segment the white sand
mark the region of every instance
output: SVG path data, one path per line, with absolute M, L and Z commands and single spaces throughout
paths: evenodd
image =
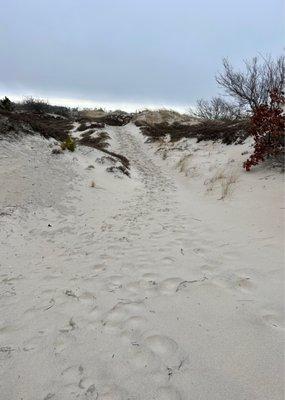
M 137 128 L 130 124 L 124 127 L 109 127 L 113 149 L 127 155 L 132 163 L 132 178 L 117 178 L 105 171 L 106 166 L 94 162 L 103 153 L 90 149 L 77 149 L 75 153 L 52 156 L 48 141 L 35 137 L 12 143 L 0 142 L 0 235 L 1 241 L 0 268 L 0 400 L 70 400 L 75 399 L 126 400 L 279 400 L 283 398 L 284 346 L 283 249 L 284 227 L 282 197 L 282 176 L 275 171 L 259 167 L 246 174 L 239 165 L 248 155 L 240 156 L 250 146 L 224 146 L 220 144 L 184 142 L 178 144 L 182 149 L 170 150 L 171 145 L 163 143 L 157 152 L 157 145 L 144 144 Z M 223 188 L 230 186 L 222 201 Z M 192 155 L 181 161 L 189 152 L 190 145 Z M 86 169 L 91 163 L 95 169 Z

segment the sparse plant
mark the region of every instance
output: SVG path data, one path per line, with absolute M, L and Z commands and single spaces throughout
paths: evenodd
M 64 142 L 62 142 L 61 146 L 62 150 L 65 150 L 66 149 L 72 152 L 74 152 L 76 147 L 76 145 L 74 139 L 69 136 L 68 136 Z
M 221 181 L 221 196 L 219 199 L 219 200 L 223 200 L 227 197 L 229 196 L 232 186 L 237 180 L 236 176 L 234 174 L 230 174 L 223 179 Z
M 236 175 L 232 172 L 228 174 L 225 173 L 225 170 L 218 170 L 212 177 L 212 178 L 206 180 L 204 183 L 207 187 L 207 192 L 211 192 L 217 184 L 218 183 L 221 189 L 221 196 L 218 200 L 223 200 L 227 197 L 228 197 L 231 191 L 232 186 L 237 180 L 237 179 Z
M 207 187 L 207 192 L 208 192 L 212 191 L 216 183 L 217 182 L 221 180 L 226 178 L 225 174 L 223 170 L 218 170 L 212 177 L 212 178 L 207 179 L 204 183 Z
M 178 169 L 180 173 L 184 173 L 186 177 L 188 173 L 189 162 L 192 156 L 192 154 L 188 154 L 184 156 L 178 161 L 178 162 L 176 166 Z

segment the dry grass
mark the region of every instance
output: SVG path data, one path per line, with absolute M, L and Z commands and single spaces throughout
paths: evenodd
M 223 200 L 229 196 L 231 192 L 232 188 L 232 185 L 237 182 L 237 178 L 235 175 L 231 174 L 221 181 L 221 187 L 222 191 L 221 192 L 221 196 L 219 200 Z
M 188 154 L 186 155 L 185 155 L 180 159 L 176 165 L 176 167 L 180 173 L 184 173 L 186 177 L 188 174 L 189 162 L 192 156 L 192 154 Z
M 237 176 L 232 172 L 228 174 L 226 174 L 225 170 L 218 170 L 214 175 L 213 177 L 205 181 L 204 183 L 207 187 L 207 192 L 209 192 L 213 191 L 215 187 L 219 186 L 221 190 L 221 194 L 219 200 L 223 200 L 227 198 L 231 194 L 232 190 L 232 185 L 237 182 Z
M 165 159 L 167 158 L 169 149 L 168 148 L 164 146 L 165 147 L 159 147 L 155 152 L 155 154 L 159 154 L 161 155 L 163 160 L 167 160 Z

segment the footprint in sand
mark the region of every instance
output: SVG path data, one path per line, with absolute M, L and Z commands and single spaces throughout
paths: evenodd
M 54 351 L 55 355 L 58 355 L 64 352 L 69 352 L 72 347 L 76 344 L 76 338 L 70 335 L 68 337 L 66 334 L 62 333 L 60 333 L 56 339 L 53 345 L 54 347 Z
M 156 354 L 162 357 L 163 357 L 174 354 L 178 349 L 178 344 L 172 339 L 166 336 L 160 335 L 154 335 L 147 337 L 145 340 L 145 344 Z
M 143 290 L 145 293 L 146 294 L 152 294 L 157 291 L 158 287 L 158 282 L 154 280 L 148 280 L 144 279 L 142 280 L 130 282 L 126 285 L 127 290 L 131 292 L 132 293 L 140 295 Z
M 223 287 L 227 289 L 234 289 L 248 291 L 253 288 L 253 284 L 250 277 L 248 276 L 240 276 L 234 273 L 227 272 L 219 275 L 213 278 L 212 283 L 213 283 L 221 287 Z
M 96 298 L 95 294 L 91 292 L 86 292 L 88 291 L 84 292 L 78 296 L 79 301 L 87 305 L 94 305 Z
M 184 281 L 182 278 L 178 277 L 172 277 L 174 278 L 169 278 L 162 281 L 159 285 L 159 289 L 160 293 L 165 294 L 172 294 L 176 292 L 178 287 L 180 283 Z
M 160 362 L 165 367 L 169 368 L 174 371 L 174 370 L 179 371 L 182 366 L 188 358 L 188 356 L 179 346 L 176 341 L 169 337 L 162 335 L 157 334 L 146 337 L 143 343 L 143 345 L 153 353 Z
M 161 362 L 151 350 L 140 346 L 140 344 L 136 342 L 132 342 L 132 348 L 129 354 L 129 359 L 134 368 L 139 369 L 146 370 L 146 368 L 148 372 L 153 372 L 153 373 L 159 370 L 161 366 Z
M 149 281 L 158 281 L 159 277 L 159 274 L 155 273 L 151 273 L 147 272 L 149 273 L 144 273 L 142 276 L 142 280 Z
M 64 395 L 68 394 L 70 396 L 76 398 L 94 400 L 98 398 L 98 392 L 94 383 L 89 377 L 85 376 L 84 369 L 80 364 L 75 366 L 71 366 L 62 371 L 59 378 L 60 384 L 63 388 Z M 80 393 L 82 396 L 84 397 L 80 397 Z
M 132 330 L 138 329 L 139 325 L 143 325 L 144 319 L 137 314 L 144 312 L 145 308 L 143 302 L 125 302 L 121 301 L 116 304 L 111 310 L 107 312 L 102 320 L 102 323 L 105 329 L 109 333 L 117 333 L 126 328 Z
M 280 317 L 277 313 L 271 312 L 264 312 L 264 313 L 261 317 L 262 321 L 267 325 L 273 328 L 285 329 L 284 328 L 284 326 Z
M 81 376 L 83 371 L 82 367 L 78 366 L 70 366 L 61 372 L 60 376 L 60 380 L 65 387 L 68 386 L 73 386 L 77 388 L 81 379 Z
M 123 287 L 124 277 L 125 276 L 119 275 L 112 275 L 114 276 L 109 276 L 107 279 L 106 288 L 108 291 L 113 292 L 118 290 L 122 288 Z
M 103 264 L 97 264 L 92 267 L 92 268 L 96 273 L 100 273 L 106 270 L 106 266 Z
M 124 322 L 124 328 L 128 330 L 137 331 L 143 329 L 147 321 L 146 318 L 145 318 L 141 316 L 133 316 L 129 318 Z
M 43 345 L 44 339 L 42 336 L 33 336 L 33 337 L 27 340 L 23 343 L 23 350 L 26 351 L 32 351 L 36 350 Z
M 145 310 L 145 306 L 144 306 L 143 302 L 126 302 L 120 301 L 107 313 L 105 318 L 103 318 L 107 321 L 116 321 L 121 322 L 127 318 L 129 314 L 134 314 L 142 312 Z

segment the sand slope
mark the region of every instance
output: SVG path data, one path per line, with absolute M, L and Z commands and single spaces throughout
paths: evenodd
M 108 400 L 222 400 L 281 400 L 283 395 L 283 315 L 282 188 L 282 176 L 262 171 L 250 177 L 240 174 L 233 194 L 223 201 L 218 200 L 221 191 L 214 186 L 208 194 L 204 181 L 211 178 L 216 169 L 207 167 L 209 162 L 216 167 L 217 155 L 230 151 L 238 157 L 242 149 L 233 146 L 209 150 L 209 144 L 201 144 L 193 161 L 197 172 L 191 177 L 177 171 L 177 160 L 175 149 L 164 161 L 156 154 L 154 145 L 145 145 L 137 127 L 131 124 L 123 127 L 109 127 L 114 149 L 129 157 L 132 164 L 132 178 L 115 178 L 94 160 L 101 155 L 94 150 L 82 149 L 70 154 L 51 156 L 48 142 L 35 138 L 1 146 L 1 168 L 9 171 L 9 175 L 1 173 L 1 195 L 0 346 L 0 399 L 47 400 L 93 399 Z M 92 180 L 96 182 L 96 188 L 89 187 Z M 86 169 L 91 164 L 96 168 Z

